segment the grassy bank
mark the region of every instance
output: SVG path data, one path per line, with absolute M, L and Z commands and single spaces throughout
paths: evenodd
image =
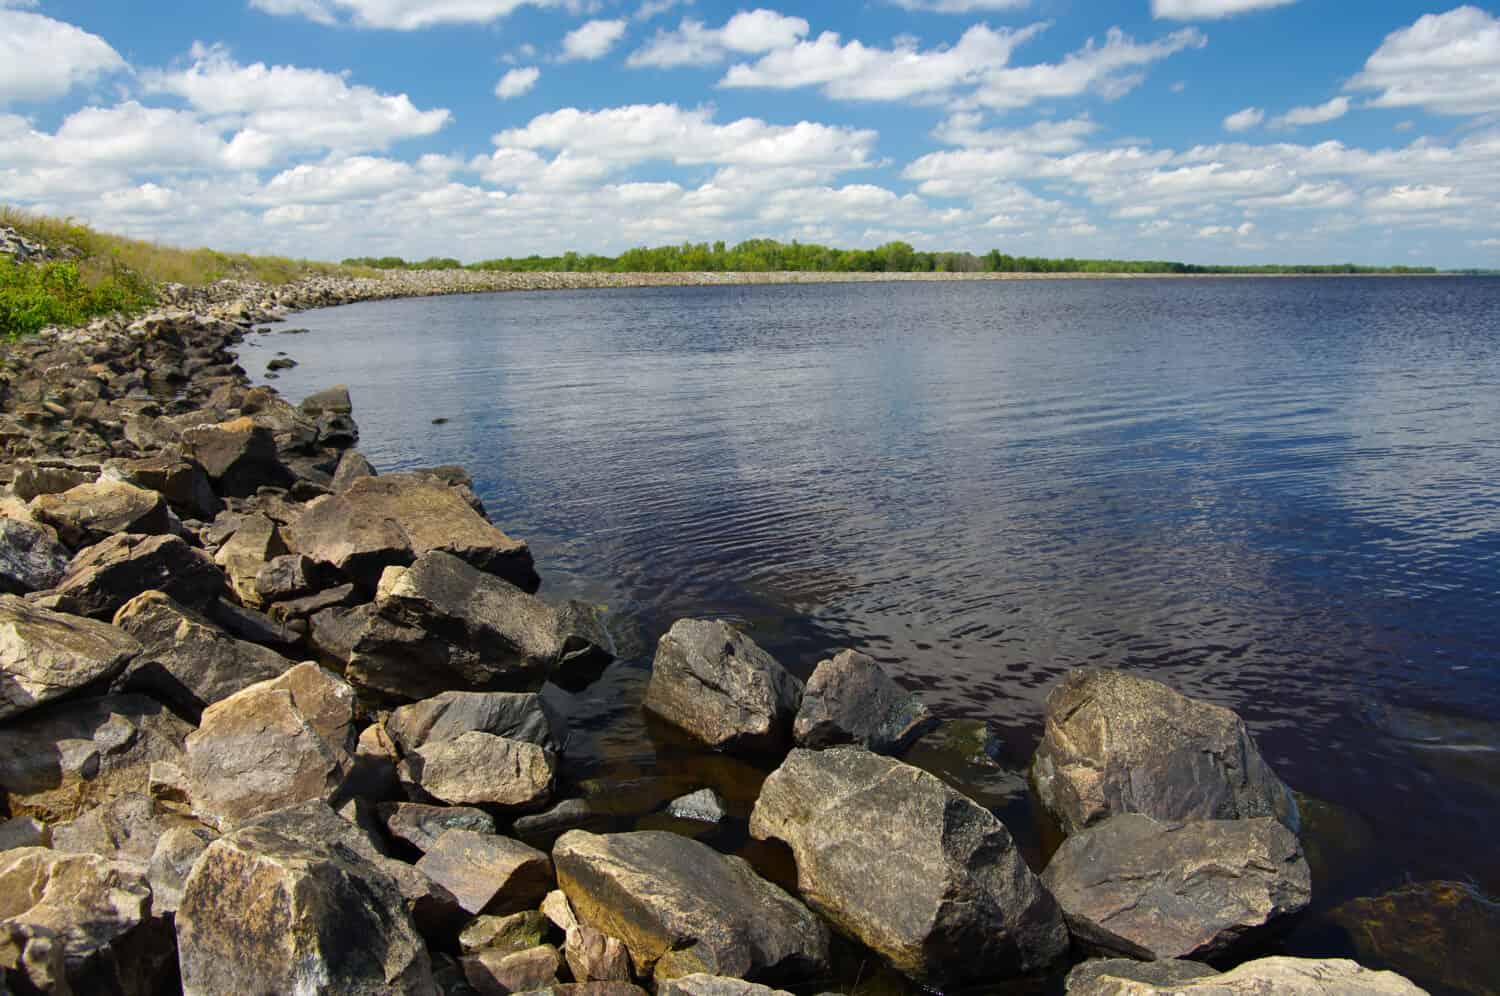
M 0 227 L 10 227 L 24 237 L 55 250 L 73 250 L 69 258 L 36 264 L 21 264 L 0 257 L 0 336 L 26 335 L 49 325 L 78 325 L 93 317 L 114 312 L 136 313 L 153 305 L 156 287 L 166 282 L 201 287 L 222 279 L 236 279 L 278 285 L 313 276 L 370 276 L 371 269 L 279 257 L 224 253 L 208 249 L 180 249 L 101 232 L 69 219 L 58 219 L 0 206 Z

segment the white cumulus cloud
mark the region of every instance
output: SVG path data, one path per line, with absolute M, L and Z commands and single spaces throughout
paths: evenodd
M 90 84 L 104 75 L 129 69 L 127 64 L 115 49 L 101 38 L 72 25 L 41 15 L 11 8 L 16 5 L 0 4 L 0 104 L 19 101 L 40 101 L 59 98 L 78 86 Z
M 1500 111 L 1500 18 L 1474 6 L 1463 6 L 1442 14 L 1427 14 L 1408 27 L 1392 32 L 1367 61 L 1362 71 L 1349 81 L 1348 90 L 1379 91 L 1371 102 L 1373 106 L 1389 108 L 1418 107 L 1436 113 L 1450 115 L 1475 115 Z
M 893 5 L 909 11 L 952 14 L 960 14 L 984 11 L 999 11 L 1020 9 L 1028 6 L 1031 0 L 887 0 Z
M 1297 0 L 1152 0 L 1151 7 L 1153 16 L 1159 19 L 1192 20 L 1205 20 L 1218 19 L 1290 5 Z
M 1224 129 L 1231 132 L 1240 132 L 1247 131 L 1259 126 L 1265 120 L 1265 114 L 1263 110 L 1253 107 L 1249 107 L 1227 116 L 1223 121 Z
M 628 64 L 635 67 L 669 68 L 688 65 L 703 66 L 718 63 L 735 54 L 755 54 L 792 46 L 808 33 L 810 26 L 803 18 L 786 16 L 767 8 L 738 13 L 720 28 L 710 28 L 700 21 L 689 18 L 683 20 L 674 31 L 659 31 L 652 40 L 629 57 Z
M 1117 99 L 1141 84 L 1144 68 L 1186 49 L 1204 47 L 1207 43 L 1205 36 L 1195 28 L 1184 28 L 1152 42 L 1139 43 L 1118 28 L 1110 28 L 1101 46 L 1091 38 L 1084 47 L 1068 55 L 1060 63 L 996 69 L 986 74 L 984 82 L 975 95 L 979 104 L 996 109 L 1016 109 L 1044 99 L 1064 99 L 1094 93 L 1106 99 Z
M 604 57 L 623 37 L 627 28 L 627 21 L 623 19 L 609 20 L 592 20 L 569 32 L 563 40 L 562 61 L 591 61 Z
M 521 67 L 506 72 L 497 83 L 494 91 L 496 96 L 501 99 L 510 99 L 524 94 L 533 89 L 540 77 L 540 70 L 535 67 Z
M 250 0 L 251 6 L 271 15 L 304 17 L 322 24 L 351 24 L 361 27 L 403 30 L 416 30 L 445 24 L 488 23 L 504 18 L 522 6 L 552 7 L 562 5 L 563 0 Z
M 1341 96 L 1332 99 L 1322 104 L 1313 106 L 1297 107 L 1273 119 L 1273 125 L 1280 127 L 1299 127 L 1325 123 L 1341 118 L 1349 111 L 1351 104 L 1350 98 Z

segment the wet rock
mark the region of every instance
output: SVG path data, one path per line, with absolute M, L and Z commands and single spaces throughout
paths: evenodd
M 147 877 L 152 890 L 152 914 L 159 917 L 175 913 L 180 906 L 187 879 L 197 861 L 216 837 L 206 828 L 181 825 L 167 829 L 159 838 L 148 862 Z
M 342 453 L 328 489 L 334 493 L 342 493 L 358 480 L 378 476 L 374 467 L 365 456 L 356 450 L 350 449 Z
M 204 708 L 258 682 L 280 676 L 292 667 L 293 662 L 262 646 L 232 638 L 202 615 L 177 603 L 164 593 L 151 590 L 129 601 L 115 616 L 115 625 L 141 642 L 141 650 L 117 684 L 117 690 L 141 692 L 167 704 L 189 719 L 196 719 Z
M 423 852 L 428 851 L 442 834 L 451 829 L 459 829 L 481 834 L 493 834 L 497 832 L 494 818 L 484 811 L 475 808 L 459 806 L 435 806 L 405 802 L 379 803 L 378 811 L 386 829 L 393 838 L 400 840 Z
M 0 852 L 22 847 L 51 847 L 51 832 L 47 826 L 33 817 L 27 816 L 0 821 Z
M 418 794 L 456 805 L 484 804 L 516 809 L 535 808 L 550 799 L 556 768 L 556 755 L 534 744 L 471 731 L 453 739 L 426 744 L 408 753 L 402 760 L 398 769 L 403 782 L 419 790 Z
M 1170 989 L 1196 980 L 1218 976 L 1218 971 L 1200 963 L 1184 960 L 1141 961 L 1117 958 L 1113 959 L 1092 959 L 1077 966 L 1067 975 L 1065 992 L 1069 995 L 1110 992 L 1109 986 L 1120 983 L 1138 983 L 1164 989 Z
M 1047 698 L 1045 732 L 1032 764 L 1032 781 L 1041 805 L 1067 835 L 1121 813 L 1138 813 L 1163 821 L 1246 819 L 1270 815 L 1296 832 L 1299 818 L 1293 796 L 1262 758 L 1243 721 L 1232 710 L 1187 698 L 1160 683 L 1116 670 L 1081 669 L 1070 672 Z
M 69 820 L 85 809 L 129 793 L 146 791 L 152 763 L 182 759 L 185 739 L 193 728 L 155 701 L 136 695 L 116 695 L 100 698 L 57 702 L 33 711 L 0 727 L 0 779 L 12 816 L 34 815 L 52 825 Z
M 408 565 L 421 556 L 436 551 L 447 553 L 531 593 L 539 586 L 528 545 L 505 535 L 475 512 L 451 487 L 423 475 L 395 474 L 356 480 L 344 492 L 314 501 L 294 525 L 290 538 L 294 549 L 331 566 L 372 592 L 384 567 Z
M 553 852 L 559 884 L 582 922 L 622 941 L 628 948 L 637 973 L 661 983 L 677 977 L 703 972 L 755 979 L 787 979 L 820 974 L 828 971 L 829 937 L 826 926 L 802 904 L 754 873 L 746 862 L 720 854 L 702 843 L 661 831 L 601 836 L 574 830 L 558 840 Z
M 247 827 L 213 843 L 199 860 L 188 879 L 175 922 L 185 996 L 217 996 L 224 993 L 313 992 L 358 994 L 397 993 L 436 996 L 428 954 L 394 883 L 370 862 L 340 843 L 320 844 L 291 837 L 270 827 Z
M 753 837 L 785 841 L 796 857 L 799 891 L 811 907 L 840 929 L 887 958 L 898 971 L 929 985 L 1026 973 L 1051 963 L 1068 950 L 1068 935 L 1057 903 L 1027 867 L 1005 826 L 990 813 L 925 772 L 857 748 L 838 748 L 826 751 L 795 750 L 766 781 L 750 818 Z
M 1088 969 L 1089 962 L 1073 972 L 1080 977 L 1076 984 L 1070 975 L 1067 993 L 1071 996 L 1241 996 L 1426 996 L 1424 991 L 1395 973 L 1371 971 L 1352 961 L 1340 959 L 1303 959 L 1287 957 L 1268 957 L 1246 963 L 1227 973 L 1160 982 L 1152 981 L 1156 972 L 1141 963 L 1109 962 L 1109 969 Z
M 7 517 L 0 517 L 0 593 L 18 595 L 50 588 L 58 584 L 65 574 L 71 555 L 53 536 L 49 530 L 33 523 Z
M 1041 879 L 1062 907 L 1074 938 L 1101 950 L 1149 960 L 1176 958 L 1208 959 L 1221 956 L 1245 943 L 1277 919 L 1302 911 L 1311 899 L 1310 873 L 1296 836 L 1272 818 L 1164 823 L 1136 814 L 1123 814 L 1069 837 L 1055 854 Z
M 81 484 L 63 493 L 38 496 L 32 503 L 32 511 L 37 521 L 55 527 L 62 542 L 75 549 L 97 543 L 114 534 L 127 533 L 155 535 L 168 533 L 172 527 L 167 504 L 160 494 L 117 480 L 104 479 L 94 483 Z
M 109 620 L 127 602 L 146 591 L 159 589 L 183 605 L 198 608 L 215 599 L 224 589 L 224 578 L 209 557 L 175 536 L 144 536 L 124 534 L 111 537 L 75 556 L 61 583 L 35 603 L 57 611 Z
M 33 606 L 16 595 L 0 595 L 0 720 L 14 717 L 45 703 L 109 681 L 141 652 L 141 646 L 133 636 L 109 624 L 53 612 Z
M 170 945 L 148 921 L 151 891 L 143 874 L 127 866 L 92 854 L 67 854 L 38 847 L 0 852 L 0 923 L 25 930 L 50 932 L 62 945 L 65 980 L 75 993 L 142 996 L 155 991 L 156 975 L 170 960 Z
M 792 723 L 798 707 L 803 684 L 738 629 L 722 621 L 680 620 L 660 640 L 644 702 L 645 708 L 715 749 L 742 752 L 778 752 L 790 744 Z
M 510 838 L 464 830 L 449 830 L 442 834 L 417 863 L 416 868 L 453 893 L 464 910 L 474 915 L 511 913 L 535 907 L 553 886 L 552 863 L 546 854 Z
M 1500 962 L 1494 949 L 1495 938 L 1500 937 L 1500 903 L 1465 883 L 1439 881 L 1409 884 L 1378 897 L 1361 897 L 1340 905 L 1328 917 L 1345 931 L 1359 959 L 1389 967 L 1434 990 L 1491 994 L 1500 993 Z
M 671 980 L 657 989 L 657 996 L 791 996 L 790 993 L 738 979 L 699 973 Z
M 512 953 L 529 949 L 545 943 L 550 931 L 549 920 L 535 909 L 503 916 L 481 915 L 470 922 L 459 935 L 459 948 L 465 954 L 471 954 L 481 950 L 490 949 L 505 953 Z
M 549 945 L 543 945 L 525 951 L 506 954 L 490 949 L 460 959 L 467 980 L 481 996 L 502 996 L 545 988 L 557 984 L 556 975 L 562 961 L 557 950 Z
M 568 600 L 557 607 L 557 629 L 564 646 L 550 680 L 559 687 L 575 693 L 583 690 L 599 679 L 618 654 L 614 635 L 609 631 L 608 618 L 603 609 L 575 600 Z
M 513 821 L 512 829 L 515 835 L 538 847 L 550 847 L 562 834 L 575 829 L 585 829 L 595 832 L 605 832 L 616 828 L 616 824 L 622 822 L 611 808 L 602 806 L 589 799 L 573 798 L 566 799 L 543 811 L 519 817 Z
M 274 433 L 270 428 L 257 425 L 252 418 L 242 417 L 231 421 L 215 425 L 202 425 L 186 429 L 180 434 L 183 452 L 202 466 L 222 496 L 251 497 L 262 485 L 283 486 L 291 484 L 292 475 L 281 463 Z
M 157 455 L 111 463 L 105 472 L 138 487 L 160 493 L 174 510 L 183 516 L 208 521 L 217 515 L 223 504 L 214 493 L 206 472 L 195 462 L 170 453 L 162 453 Z
M 390 735 L 403 751 L 412 751 L 427 744 L 450 740 L 469 732 L 479 732 L 535 744 L 560 753 L 566 740 L 566 721 L 536 693 L 515 693 L 444 692 L 438 696 L 395 709 L 386 723 Z
M 349 644 L 348 673 L 353 683 L 395 698 L 421 698 L 452 689 L 481 691 L 534 690 L 550 675 L 562 650 L 552 608 L 508 583 L 478 571 L 452 555 L 436 551 L 422 556 L 415 564 L 389 581 L 372 607 L 344 617 Z
M 676 819 L 689 820 L 710 823 L 718 823 L 724 820 L 728 814 L 724 801 L 712 788 L 705 788 L 680 797 L 669 803 L 666 811 L 668 815 Z
M 223 568 L 231 587 L 243 604 L 259 608 L 263 603 L 257 589 L 257 580 L 261 571 L 267 567 L 270 561 L 288 552 L 276 523 L 266 516 L 258 513 L 245 516 L 234 533 L 214 554 L 214 562 Z
M 793 726 L 795 742 L 802 747 L 819 748 L 852 743 L 880 754 L 899 754 L 937 724 L 929 709 L 887 675 L 872 658 L 852 650 L 845 650 L 828 660 L 820 661 L 807 684 Z
M 621 941 L 585 924 L 579 924 L 567 931 L 564 956 L 574 979 L 579 982 L 608 981 L 630 982 L 631 972 L 628 951 Z
M 352 694 L 340 679 L 308 663 L 277 679 L 254 685 L 206 708 L 199 729 L 186 739 L 186 770 L 195 813 L 223 830 L 265 813 L 312 800 L 328 801 L 338 794 L 353 767 L 348 748 L 352 742 Z

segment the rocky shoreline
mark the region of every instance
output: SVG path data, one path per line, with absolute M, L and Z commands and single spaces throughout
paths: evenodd
M 678 832 L 600 828 L 601 811 L 639 807 L 640 799 L 578 798 L 559 776 L 569 733 L 542 686 L 585 689 L 612 661 L 609 621 L 587 604 L 545 602 L 528 545 L 491 524 L 462 467 L 381 474 L 362 457 L 348 392 L 336 386 L 293 404 L 247 378 L 233 351 L 255 329 L 299 309 L 388 296 L 461 292 L 441 273 L 414 282 L 317 280 L 282 288 L 231 286 L 164 294 L 174 307 L 133 320 L 111 319 L 9 345 L 0 379 L 0 904 L 0 993 L 378 993 L 769 996 L 776 985 L 813 993 L 832 982 L 837 951 L 871 952 L 914 983 L 940 990 L 1063 976 L 1069 993 L 1422 993 L 1405 978 L 1348 961 L 1253 957 L 1309 904 L 1312 887 L 1296 803 L 1234 713 L 1119 671 L 1077 670 L 1054 689 L 1031 775 L 1038 806 L 1062 842 L 1038 874 L 993 813 L 898 756 L 934 726 L 925 707 L 855 649 L 819 663 L 805 684 L 733 625 L 682 619 L 659 640 L 643 708 L 708 751 L 751 756 L 774 768 L 749 810 L 747 833 L 792 855 L 796 882 L 779 887 L 746 862 Z M 709 826 L 732 818 L 712 789 L 659 800 L 675 823 Z M 498 278 L 611 278 L 615 275 L 494 275 Z

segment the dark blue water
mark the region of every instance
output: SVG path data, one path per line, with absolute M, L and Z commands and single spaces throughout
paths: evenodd
M 350 384 L 367 454 L 383 471 L 453 461 L 469 466 L 495 521 L 532 544 L 548 595 L 583 595 L 641 619 L 649 643 L 678 616 L 731 615 L 754 625 L 756 638 L 803 674 L 826 652 L 848 644 L 871 652 L 943 714 L 992 720 L 1018 766 L 1036 743 L 1044 694 L 1066 669 L 1083 664 L 1131 667 L 1242 712 L 1285 780 L 1328 805 L 1332 851 L 1323 896 L 1365 892 L 1411 879 L 1467 877 L 1500 891 L 1500 857 L 1491 828 L 1500 813 L 1500 279 L 1226 279 L 702 288 L 494 295 L 372 303 L 297 316 L 312 336 L 254 336 L 242 357 L 255 370 L 278 349 L 302 363 L 276 382 L 290 399 L 339 381 Z M 645 662 L 618 668 L 577 711 L 600 747 L 648 766 L 657 752 L 635 713 Z

